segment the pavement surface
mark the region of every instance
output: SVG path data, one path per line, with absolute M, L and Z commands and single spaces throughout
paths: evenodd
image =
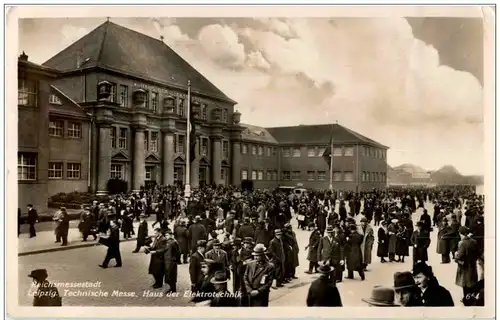
M 186 306 L 191 305 L 190 298 L 184 295 L 190 287 L 188 264 L 179 265 L 177 288 L 180 296 L 165 296 L 166 286 L 162 289 L 152 289 L 153 279 L 148 273 L 149 256 L 141 252 L 134 254 L 135 241 L 121 243 L 123 267 L 114 269 L 114 260 L 110 264 L 111 268 L 103 269 L 98 267 L 106 253 L 106 247 L 101 245 L 77 248 L 69 250 L 19 256 L 19 288 L 18 297 L 20 306 L 30 306 L 32 301 L 31 279 L 26 276 L 31 270 L 41 268 L 47 269 L 50 281 L 59 283 L 59 291 L 63 298 L 63 305 L 68 306 Z M 404 263 L 381 263 L 376 256 L 376 243 L 372 253 L 372 263 L 368 268 L 365 281 L 361 281 L 356 273 L 354 280 L 345 280 L 338 285 L 344 306 L 366 306 L 360 298 L 367 296 L 375 285 L 392 286 L 393 274 L 398 271 L 411 271 L 412 256 L 406 258 Z M 308 242 L 310 231 L 296 230 L 296 220 L 292 219 L 300 248 L 299 259 L 300 265 L 297 269 L 297 279 L 277 290 L 271 289 L 270 306 L 305 306 L 309 284 L 319 276 L 304 273 L 308 266 L 307 253 L 304 249 Z M 456 263 L 440 264 L 440 257 L 436 252 L 437 231 L 431 233 L 431 245 L 429 249 L 429 264 L 433 266 L 434 271 L 441 285 L 451 292 L 456 305 L 460 305 L 462 290 L 455 285 Z M 44 237 L 54 236 L 52 231 L 44 231 L 52 234 L 46 236 L 42 231 L 38 237 L 32 239 L 20 237 L 20 250 L 22 241 L 40 240 Z M 96 287 L 88 288 L 75 288 L 70 285 L 91 282 Z M 72 229 L 70 241 L 76 243 L 80 241 L 77 235 L 77 229 Z M 412 215 L 414 220 L 418 220 L 422 212 L 422 208 Z M 34 244 L 25 245 L 26 250 L 33 250 Z M 427 203 L 426 206 L 430 213 L 431 204 Z M 228 290 L 232 290 L 230 281 Z M 95 296 L 88 296 L 91 292 Z

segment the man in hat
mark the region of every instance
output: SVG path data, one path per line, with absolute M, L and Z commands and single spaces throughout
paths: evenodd
M 178 243 L 179 243 L 180 251 L 182 258 L 182 264 L 186 264 L 188 260 L 189 249 L 189 245 L 188 230 L 186 227 L 186 221 L 184 220 L 180 220 L 178 225 L 174 227 L 174 236 Z
M 99 241 L 107 246 L 107 252 L 103 263 L 98 266 L 104 269 L 107 268 L 109 263 L 111 259 L 115 259 L 116 263 L 115 267 L 122 267 L 122 262 L 120 250 L 120 236 L 119 234 L 120 230 L 118 222 L 115 220 L 113 215 L 110 215 L 111 219 L 110 222 L 109 237 L 103 237 L 102 235 Z
M 62 300 L 56 287 L 48 281 L 47 282 L 48 274 L 46 269 L 37 269 L 32 271 L 28 276 L 33 279 L 33 284 L 37 289 L 33 296 L 33 307 L 46 307 L 62 306 Z
M 247 238 L 245 237 L 250 237 L 253 239 L 255 236 L 255 231 L 254 227 L 250 224 L 250 219 L 249 217 L 245 217 L 243 223 L 239 228 L 237 233 L 236 236 L 242 239 Z
M 468 227 L 462 226 L 459 230 L 461 240 L 454 259 L 457 264 L 456 280 L 455 283 L 458 286 L 463 288 L 463 293 L 464 297 L 463 300 L 467 300 L 468 296 L 469 295 L 474 293 L 474 288 L 478 280 L 477 262 L 479 254 L 477 247 L 477 242 L 469 236 L 470 231 Z
M 450 258 L 451 244 L 451 240 L 453 232 L 451 228 L 448 223 L 448 218 L 443 218 L 440 223 L 437 237 L 438 239 L 437 246 L 436 250 L 439 255 L 440 253 L 442 257 L 441 262 L 443 264 L 447 264 L 451 262 Z
M 331 276 L 333 269 L 330 265 L 326 264 L 322 264 L 317 270 L 321 273 L 320 277 L 312 282 L 308 292 L 307 299 L 307 307 L 342 307 L 342 303 L 339 291 L 334 281 L 331 281 Z
M 366 271 L 368 266 L 371 262 L 373 246 L 375 238 L 374 237 L 374 233 L 372 227 L 368 224 L 368 220 L 365 216 L 360 219 L 360 226 L 357 232 L 363 236 L 363 240 L 361 244 L 362 262 L 364 271 Z
M 282 238 L 282 232 L 279 228 L 274 231 L 275 235 L 274 238 L 270 242 L 268 251 L 269 257 L 270 255 L 271 263 L 274 265 L 275 271 L 276 287 L 283 287 L 284 278 L 285 260 L 285 253 Z
M 163 280 L 165 273 L 165 252 L 167 241 L 163 235 L 160 228 L 155 228 L 154 233 L 154 237 L 152 243 L 149 247 L 145 247 L 145 253 L 151 255 L 151 257 L 148 272 L 149 270 L 149 274 L 153 275 L 155 281 L 153 285 L 154 290 L 163 286 Z
M 229 265 L 229 261 L 227 253 L 223 250 L 221 248 L 221 244 L 219 240 L 218 239 L 214 239 L 212 245 L 213 245 L 213 249 L 209 250 L 204 256 L 208 259 L 214 260 L 215 262 L 220 264 L 222 269 L 223 270 L 228 273 L 228 279 L 230 274 Z
M 55 233 L 56 237 L 56 243 L 60 242 L 62 239 L 62 243 L 61 246 L 67 246 L 68 244 L 69 221 L 69 217 L 65 207 L 61 207 L 58 212 L 57 211 L 53 219 L 56 223 Z
M 191 255 L 189 265 L 189 269 L 191 284 L 191 291 L 194 292 L 199 291 L 203 276 L 201 269 L 201 263 L 205 260 L 206 240 L 199 240 L 196 244 L 196 251 Z
M 27 222 L 29 225 L 30 238 L 36 237 L 35 223 L 38 222 L 38 214 L 36 210 L 37 209 L 34 209 L 32 204 L 28 204 L 27 208 L 28 210 L 28 215 Z
M 317 252 L 318 256 L 318 261 L 322 262 L 322 264 L 331 266 L 333 271 L 329 278 L 335 282 L 341 282 L 343 263 L 344 265 L 344 247 L 341 239 L 334 237 L 334 227 L 328 225 L 326 230 L 327 236 L 322 237 L 319 243 Z
M 285 281 L 292 281 L 292 279 L 297 279 L 296 274 L 296 269 L 299 265 L 299 260 L 298 256 L 299 252 L 299 247 L 297 242 L 295 233 L 292 228 L 290 223 L 287 223 L 283 231 L 283 242 L 285 253 Z
M 432 267 L 427 265 L 425 262 L 420 262 L 415 264 L 413 268 L 413 274 L 414 280 L 417 286 L 421 292 L 420 296 L 422 301 L 422 305 L 428 307 L 450 307 L 455 306 L 451 295 L 449 291 L 443 287 L 439 285 L 437 278 L 433 275 Z
M 232 272 L 233 291 L 235 292 L 239 291 L 243 284 L 243 275 L 240 274 L 242 262 L 240 256 L 240 252 L 242 251 L 241 242 L 241 238 L 236 238 L 231 242 L 232 248 L 231 254 L 229 258 L 230 264 L 230 269 Z
M 371 292 L 370 297 L 366 298 L 362 298 L 361 300 L 367 303 L 371 307 L 397 307 L 398 305 L 394 303 L 395 298 L 394 289 L 390 288 L 383 287 L 378 285 L 373 288 Z
M 418 221 L 416 225 L 417 225 L 417 230 L 414 231 L 411 240 L 411 244 L 413 247 L 413 263 L 414 267 L 418 262 L 423 262 L 428 261 L 428 254 L 427 250 L 431 242 L 429 232 L 426 230 L 424 230 L 424 221 Z
M 404 307 L 417 307 L 422 306 L 421 295 L 420 291 L 417 287 L 411 272 L 396 272 L 394 275 L 394 286 L 393 288 L 395 292 L 396 298 L 400 305 Z
M 87 241 L 88 236 L 93 232 L 91 232 L 93 225 L 93 219 L 91 215 L 90 208 L 91 207 L 85 206 L 84 206 L 80 216 L 79 229 L 82 235 L 82 240 L 83 242 Z M 97 237 L 97 236 L 94 232 L 93 235 L 95 241 Z
M 140 214 L 140 222 L 138 227 L 138 231 L 136 241 L 136 247 L 133 253 L 138 253 L 142 246 L 143 246 L 147 245 L 148 231 L 148 225 L 145 214 Z
M 240 306 L 240 298 L 230 293 L 227 287 L 228 278 L 226 272 L 222 271 L 217 271 L 211 281 L 215 288 L 214 297 L 211 299 L 210 304 L 211 307 L 236 307 Z
M 420 222 L 422 222 L 422 229 L 425 230 L 430 233 L 432 227 L 431 218 L 426 209 L 424 209 L 423 213 L 420 218 Z
M 181 260 L 180 248 L 179 244 L 175 239 L 171 230 L 167 229 L 165 232 L 166 242 L 166 247 L 164 255 L 165 267 L 165 283 L 169 285 L 168 293 L 172 292 L 176 292 L 176 287 L 178 271 L 178 265 Z
M 365 279 L 364 267 L 362 261 L 361 244 L 363 240 L 363 236 L 358 233 L 356 224 L 349 227 L 349 233 L 346 238 L 346 246 L 345 250 L 346 262 L 348 273 L 347 279 L 354 279 L 354 271 L 358 272 L 362 281 L 366 280 Z
M 305 250 L 308 250 L 307 260 L 309 261 L 309 267 L 307 271 L 304 272 L 308 274 L 313 274 L 313 268 L 316 273 L 317 271 L 318 265 L 318 261 L 320 261 L 318 258 L 318 250 L 322 237 L 322 235 L 319 230 L 314 223 L 315 222 L 311 222 L 310 227 L 312 224 L 313 230 L 311 234 L 310 233 L 309 242 L 308 244 L 305 248 Z
M 188 228 L 188 238 L 190 241 L 192 253 L 195 253 L 197 249 L 197 245 L 198 241 L 203 240 L 207 241 L 208 239 L 208 234 L 206 229 L 201 223 L 201 217 L 196 215 L 194 223 Z
M 257 244 L 253 251 L 254 261 L 249 262 L 247 266 L 244 278 L 245 287 L 249 297 L 249 306 L 254 307 L 267 307 L 269 304 L 269 295 L 274 276 L 274 265 L 268 261 L 265 255 L 267 249 L 261 244 Z

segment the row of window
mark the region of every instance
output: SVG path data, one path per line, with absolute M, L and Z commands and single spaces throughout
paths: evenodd
M 241 176 L 242 180 L 264 180 L 264 174 L 264 170 L 252 170 L 250 171 L 246 169 L 241 170 Z M 265 180 L 272 181 L 276 181 L 277 179 L 277 171 L 275 170 L 267 170 L 265 173 L 266 173 L 265 177 L 266 179 Z M 249 175 L 249 171 L 251 175 L 250 177 Z
M 18 180 L 23 181 L 33 181 L 37 179 L 37 153 L 24 153 L 20 152 L 22 153 L 18 153 L 18 160 L 17 164 L 18 172 Z M 81 163 L 67 163 L 64 166 L 64 162 L 50 162 L 48 168 L 48 178 L 51 179 L 81 179 Z
M 38 85 L 37 81 L 29 79 L 24 79 L 20 78 L 18 81 L 18 105 L 22 106 L 33 107 L 37 107 L 38 101 Z
M 307 171 L 307 180 L 310 181 L 326 181 L 327 179 L 327 172 L 325 171 Z M 283 171 L 282 174 L 282 180 L 285 181 L 295 180 L 298 181 L 302 180 L 301 175 L 301 171 Z
M 120 84 L 119 87 L 116 83 L 112 83 L 111 90 L 111 101 L 117 103 L 122 107 L 129 107 L 129 93 L 128 86 Z M 145 107 L 149 109 L 155 113 L 159 111 L 159 104 L 160 98 L 158 92 L 145 90 L 146 96 Z M 186 99 L 181 97 L 176 97 L 173 103 L 178 115 L 185 118 L 186 114 L 187 106 Z M 202 103 L 200 107 L 200 116 L 202 120 L 208 120 L 208 104 Z M 228 122 L 228 110 L 223 108 L 221 116 L 223 122 Z
M 264 156 L 264 147 L 262 146 L 250 145 L 246 144 L 242 144 L 241 149 L 241 153 L 244 154 L 248 154 L 249 146 L 250 146 L 251 151 L 251 155 L 254 156 L 258 155 L 259 156 Z M 275 156 L 276 154 L 276 148 L 274 147 L 265 147 L 267 157 Z
M 48 130 L 49 136 L 54 137 L 66 137 L 78 139 L 82 138 L 82 124 L 78 122 L 74 122 L 66 121 L 58 119 L 49 119 L 49 126 Z
M 64 176 L 67 179 L 80 179 L 81 175 L 81 163 L 66 163 L 66 174 L 67 175 L 63 176 L 64 168 L 64 163 L 60 162 L 50 162 L 48 170 L 48 179 L 63 179 Z
M 299 147 L 295 147 L 291 148 L 289 147 L 285 147 L 287 148 L 282 148 L 282 151 L 283 157 L 301 157 L 302 155 L 301 148 Z M 308 157 L 321 157 L 325 153 L 326 147 L 308 147 L 307 154 Z
M 384 159 L 386 159 L 386 150 L 384 150 L 376 148 L 371 147 L 363 146 L 361 150 L 361 155 L 363 156 L 367 156 L 375 158 Z
M 362 176 L 362 181 L 365 182 L 385 182 L 387 181 L 387 177 L 386 173 L 380 172 L 369 172 L 363 171 Z
M 185 153 L 186 139 L 186 134 L 174 134 L 174 153 Z M 197 145 L 198 151 L 201 156 L 209 156 L 209 138 L 205 137 L 200 137 L 197 141 Z M 222 157 L 225 159 L 229 159 L 229 140 L 222 140 L 221 144 L 222 148 Z

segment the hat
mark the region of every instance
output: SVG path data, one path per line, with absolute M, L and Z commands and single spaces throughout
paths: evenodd
M 399 220 L 397 219 L 392 219 L 391 222 L 394 223 L 398 223 Z
M 366 217 L 362 217 L 360 220 L 360 222 L 367 222 L 368 221 Z
M 468 228 L 464 226 L 460 226 L 459 230 L 458 230 L 461 235 L 466 235 L 470 232 L 469 228 Z
M 202 220 L 201 219 L 201 217 L 202 216 L 199 215 L 195 216 L 195 220 L 198 221 Z
M 281 235 L 282 233 L 281 229 L 275 229 L 274 233 L 276 234 L 274 235 Z
M 428 277 L 434 276 L 433 275 L 432 267 L 428 265 L 424 262 L 418 262 L 413 268 L 413 276 L 415 276 L 419 274 L 423 274 Z
M 254 248 L 252 255 L 257 256 L 264 255 L 266 251 L 266 247 L 263 244 L 259 243 Z
M 409 271 L 404 271 L 406 272 L 396 272 L 394 275 L 394 287 L 393 285 L 394 290 L 399 290 L 416 286 L 415 282 L 412 275 Z
M 214 284 L 218 284 L 227 283 L 228 281 L 227 276 L 225 271 L 217 271 L 216 273 L 215 271 L 214 277 L 209 281 Z
M 196 244 L 198 248 L 199 247 L 206 247 L 207 243 L 207 241 L 205 240 L 198 240 Z
M 48 274 L 46 269 L 38 269 L 31 271 L 31 273 L 27 276 L 33 278 L 37 280 L 43 281 L 44 280 L 48 277 Z
M 253 238 L 251 237 L 245 237 L 243 241 L 244 243 L 248 243 L 253 244 Z
M 328 264 L 323 264 L 319 266 L 317 270 L 321 273 L 324 274 L 328 274 L 330 273 L 335 269 L 332 267 Z
M 330 225 L 328 225 L 326 229 L 327 230 L 325 231 L 330 233 L 334 231 L 334 228 Z
M 212 243 L 212 246 L 220 246 L 221 244 L 219 240 L 218 239 L 214 239 Z
M 374 306 L 388 307 L 392 306 L 394 307 L 398 306 L 394 302 L 395 293 L 393 289 L 385 287 L 380 286 L 376 285 L 372 290 L 370 296 L 366 298 L 362 298 L 362 301 Z
M 232 242 L 233 245 L 240 245 L 242 243 L 242 239 L 237 237 L 233 239 Z

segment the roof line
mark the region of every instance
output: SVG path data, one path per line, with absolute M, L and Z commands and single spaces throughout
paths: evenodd
M 99 50 L 96 61 L 97 65 L 100 65 L 101 58 L 105 42 L 106 37 L 107 35 L 109 24 L 110 23 L 109 20 L 105 22 L 104 21 L 105 26 L 102 37 L 101 43 L 99 47 Z
M 86 115 L 85 109 L 79 104 L 67 95 L 61 90 L 55 86 L 54 85 L 50 85 L 51 89 L 52 88 L 62 95 L 72 103 L 77 106 L 83 111 L 84 111 Z

